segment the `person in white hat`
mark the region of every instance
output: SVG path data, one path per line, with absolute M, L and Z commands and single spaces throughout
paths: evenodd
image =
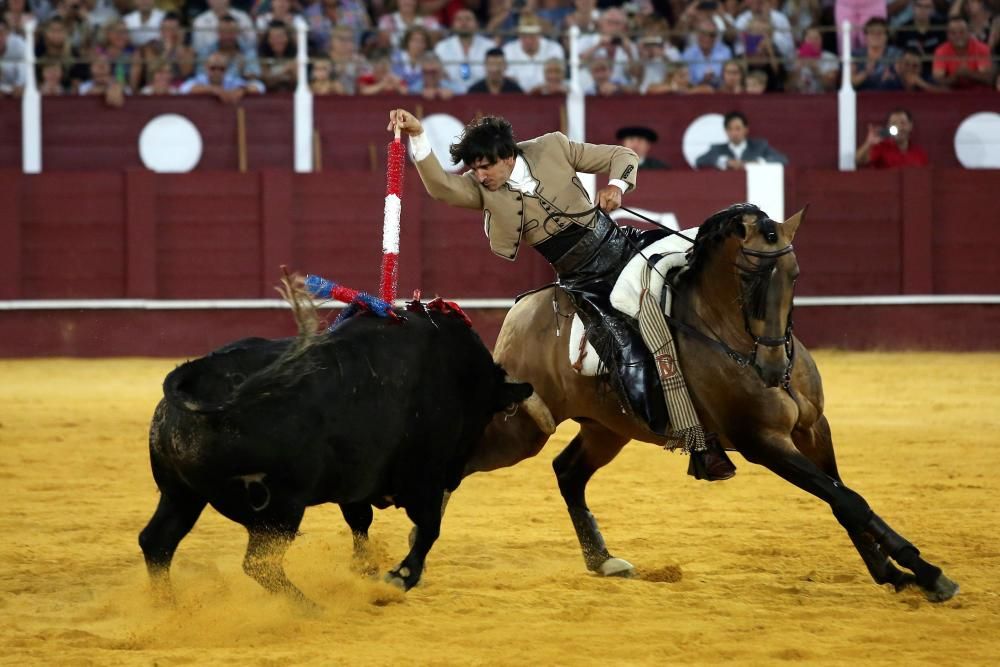
M 522 14 L 518 26 L 518 39 L 507 44 L 502 48 L 508 64 L 507 74 L 518 83 L 523 90 L 529 91 L 541 86 L 545 81 L 543 64 L 548 60 L 554 58 L 565 60 L 564 48 L 558 43 L 542 36 L 542 27 L 540 22 L 533 14 Z

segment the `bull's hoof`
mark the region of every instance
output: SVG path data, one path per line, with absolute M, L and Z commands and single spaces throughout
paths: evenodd
M 936 580 L 932 588 L 924 589 L 924 594 L 930 602 L 943 602 L 952 598 L 957 595 L 960 589 L 958 584 L 947 577 L 942 573 Z
M 635 573 L 635 569 L 633 565 L 624 559 L 612 557 L 604 561 L 598 569 L 598 573 L 602 576 L 607 577 L 616 577 L 629 578 L 633 577 Z

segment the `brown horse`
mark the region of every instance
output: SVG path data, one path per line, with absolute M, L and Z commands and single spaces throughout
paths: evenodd
M 755 206 L 744 204 L 727 208 L 708 219 L 698 231 L 687 268 L 675 288 L 672 321 L 680 365 L 704 429 L 718 434 L 722 444 L 829 504 L 877 583 L 892 583 L 897 590 L 916 583 L 931 601 L 948 600 L 959 588 L 935 566 L 920 558 L 918 549 L 894 531 L 871 508 L 861 496 L 844 485 L 838 473 L 819 372 L 806 347 L 792 335 L 793 290 L 799 269 L 791 243 L 806 212 L 800 212 L 782 224 L 771 220 Z M 579 433 L 554 461 L 553 466 L 589 570 L 605 575 L 629 576 L 634 568 L 628 562 L 611 556 L 585 500 L 586 485 L 594 472 L 611 462 L 629 440 L 665 445 L 665 439 L 625 412 L 617 396 L 596 378 L 581 376 L 570 366 L 567 335 L 574 305 L 560 287 L 551 286 L 520 299 L 505 318 L 494 352 L 495 360 L 520 380 L 530 382 L 551 410 L 557 424 L 570 418 L 580 424 Z M 538 453 L 548 438 L 526 413 L 493 420 L 467 469 L 467 474 L 509 466 Z

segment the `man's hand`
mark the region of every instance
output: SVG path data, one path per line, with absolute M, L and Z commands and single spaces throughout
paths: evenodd
M 598 207 L 605 212 L 610 212 L 621 207 L 622 199 L 622 191 L 617 187 L 613 185 L 608 185 L 598 191 L 596 195 Z
M 729 159 L 727 162 L 727 168 L 735 170 L 744 169 L 744 161 L 737 159 Z
M 422 133 L 423 129 L 419 120 L 410 113 L 402 109 L 393 109 L 389 115 L 389 123 L 387 130 L 392 132 L 398 127 L 401 132 L 408 135 L 417 135 Z

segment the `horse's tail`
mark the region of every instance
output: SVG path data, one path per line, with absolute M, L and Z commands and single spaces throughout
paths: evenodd
M 326 340 L 325 331 L 320 329 L 320 320 L 311 297 L 298 278 L 286 273 L 276 289 L 291 307 L 298 334 L 295 338 L 278 341 L 262 339 L 249 339 L 226 347 L 205 357 L 183 364 L 166 376 L 163 387 L 165 398 L 173 405 L 188 411 L 200 413 L 219 413 L 238 406 L 242 407 L 280 391 L 289 389 L 318 367 L 309 353 L 318 343 Z

